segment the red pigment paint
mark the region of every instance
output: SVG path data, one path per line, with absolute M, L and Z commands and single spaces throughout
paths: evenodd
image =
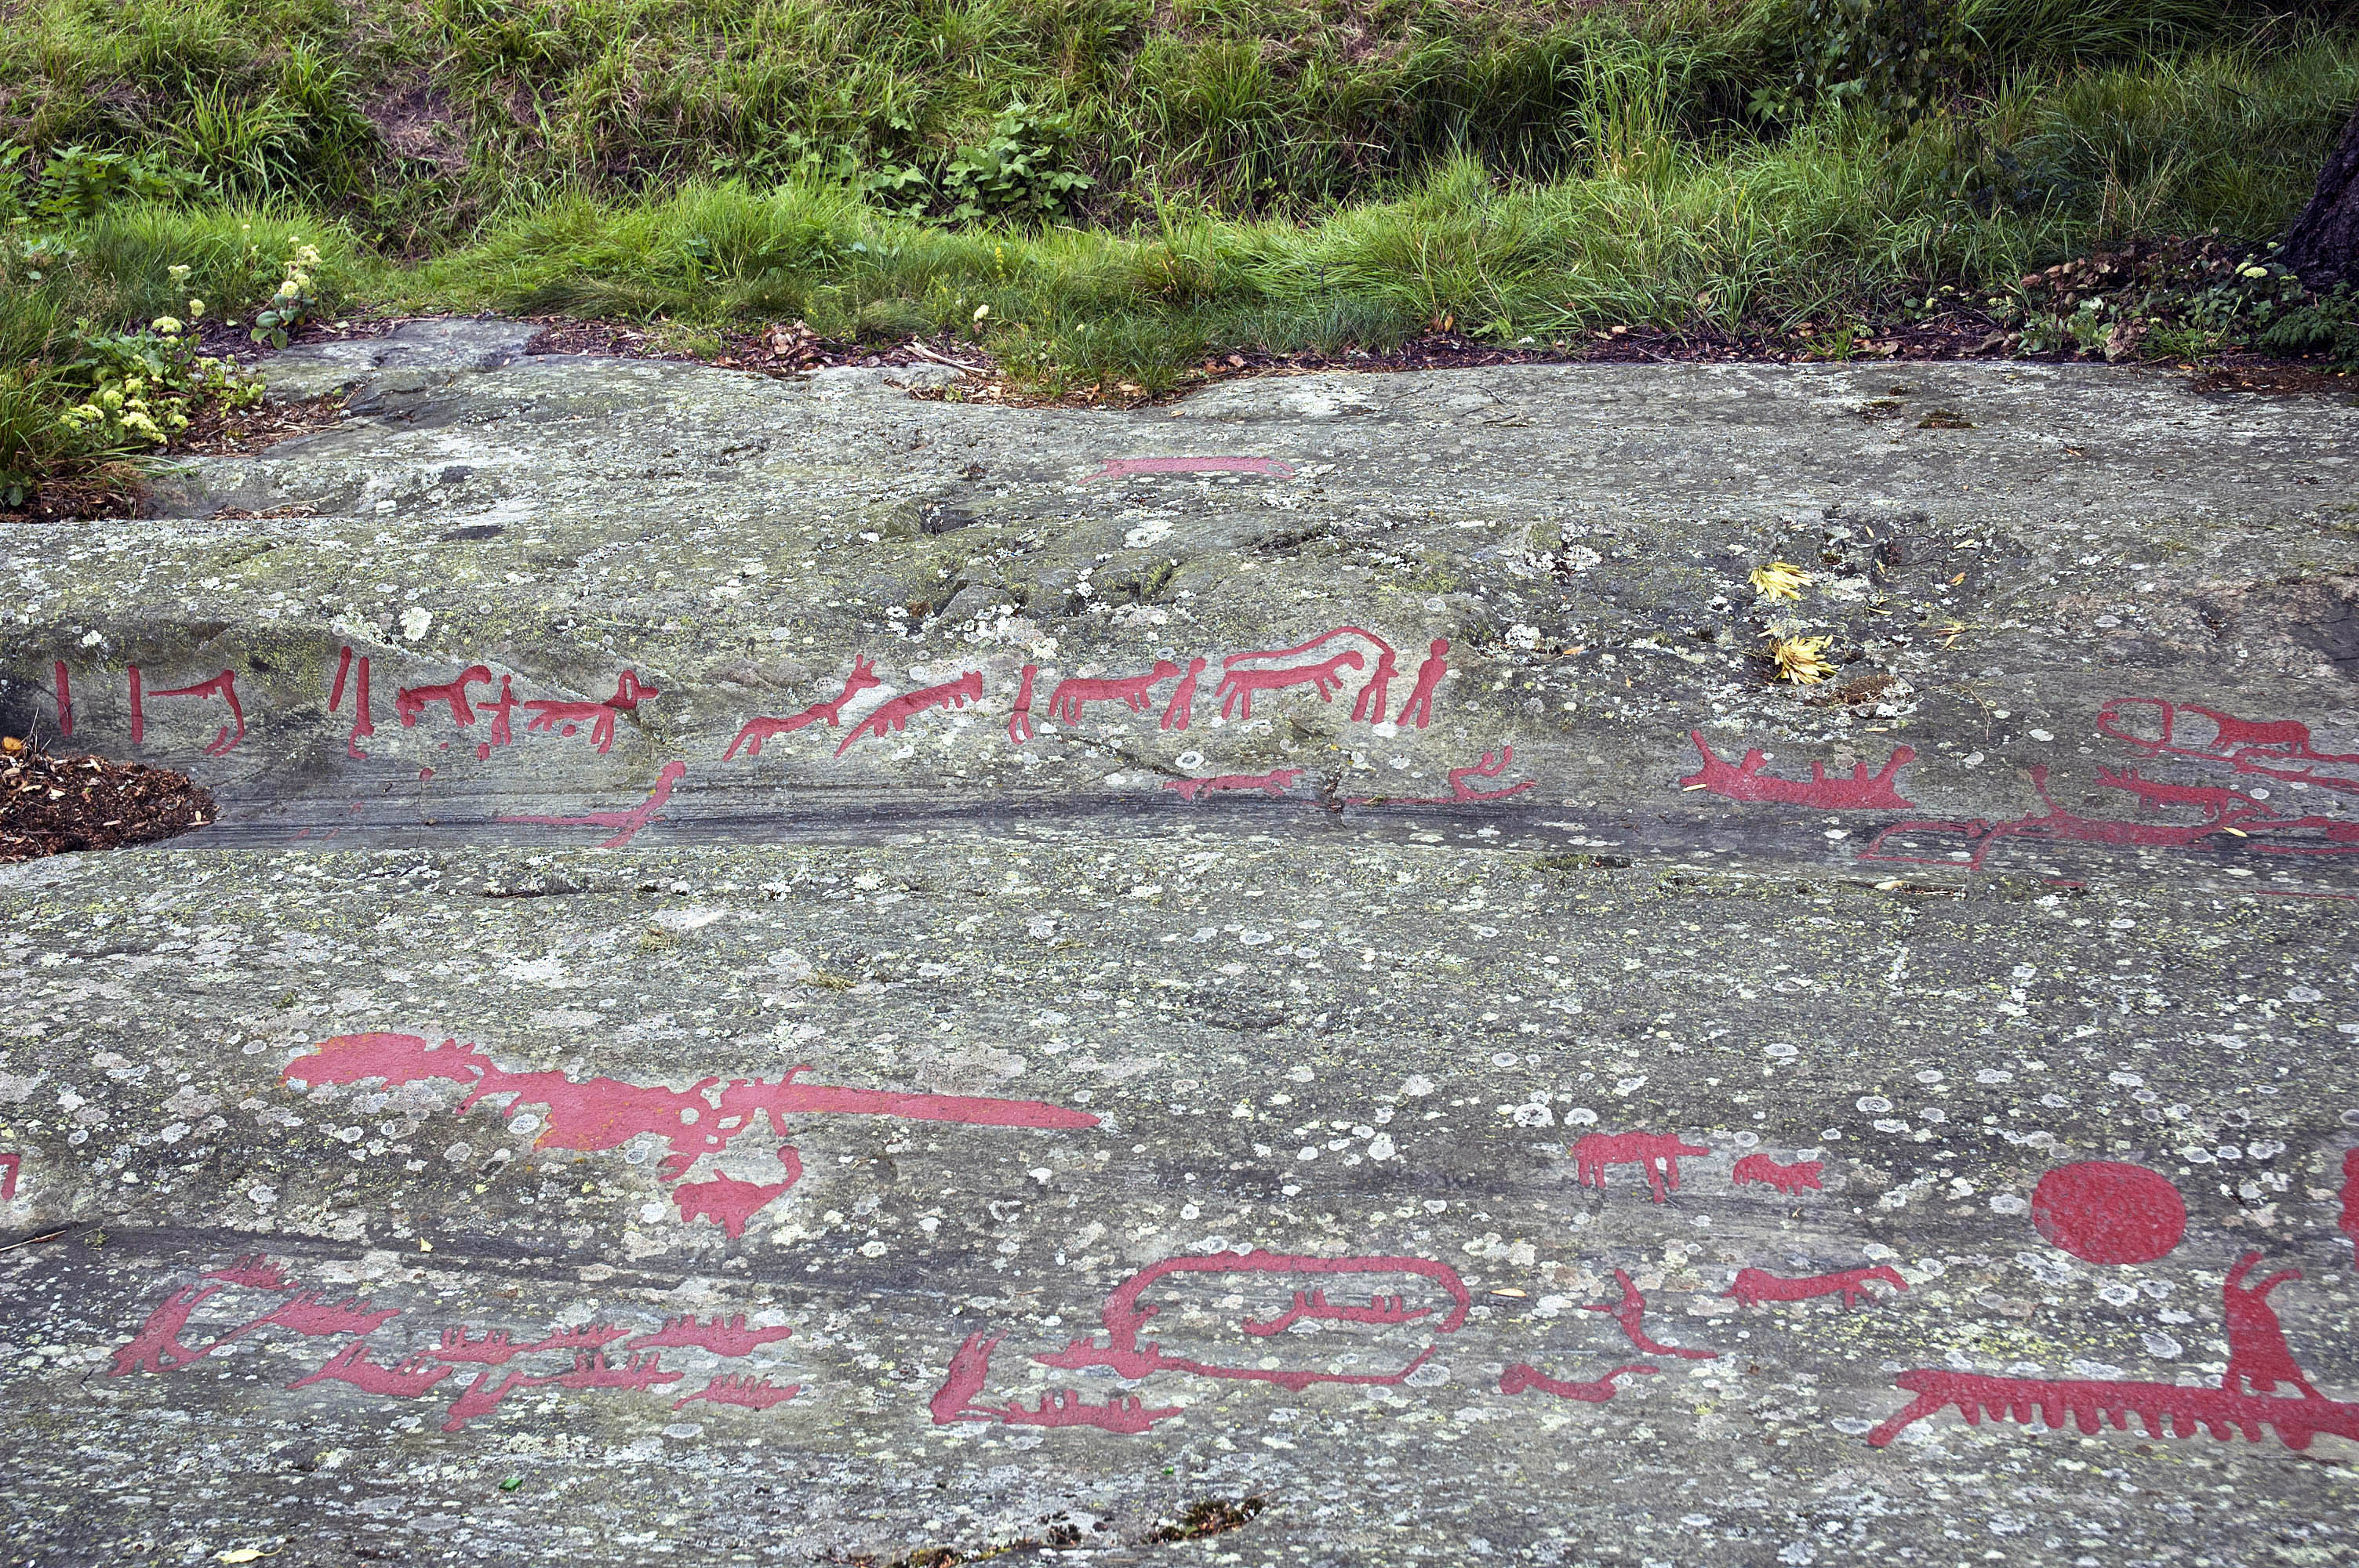
M 1678 1160 L 1686 1157 L 1707 1157 L 1712 1152 L 1709 1148 L 1684 1144 L 1676 1136 L 1633 1131 L 1613 1134 L 1600 1132 L 1584 1135 L 1569 1151 L 1576 1164 L 1576 1184 L 1605 1191 L 1605 1169 L 1615 1164 L 1636 1164 L 1645 1170 L 1655 1203 L 1667 1202 L 1667 1191 L 1677 1191 L 1680 1180 Z
M 53 685 L 59 721 L 61 735 L 70 738 L 72 733 L 72 708 L 68 667 L 61 659 L 53 664 Z
M 245 734 L 242 709 L 234 687 L 234 672 L 225 668 L 220 675 L 185 687 L 147 690 L 138 665 L 127 666 L 130 700 L 131 737 L 135 746 L 144 741 L 145 705 L 148 699 L 186 697 L 220 697 L 225 700 L 232 718 L 232 725 L 222 727 L 213 741 L 203 748 L 206 755 L 221 756 L 234 749 Z
M 1741 1269 L 1726 1295 L 1749 1307 L 1769 1302 L 1799 1301 L 1839 1293 L 1845 1307 L 1854 1306 L 1864 1294 L 1868 1281 L 1880 1281 L 1904 1292 L 1908 1288 L 1904 1279 L 1890 1266 L 1880 1265 L 1851 1269 L 1801 1278 L 1780 1277 L 1752 1267 Z
M 1501 1375 L 1499 1389 L 1502 1394 L 1512 1395 L 1532 1389 L 1559 1398 L 1599 1404 L 1612 1400 L 1619 1390 L 1613 1380 L 1623 1375 L 1656 1375 L 1659 1369 L 1650 1365 L 1636 1364 L 1613 1368 L 1593 1382 L 1564 1381 L 1547 1377 L 1527 1363 L 1507 1365 Z
M 1286 1312 L 1268 1321 L 1243 1320 L 1238 1326 L 1245 1334 L 1259 1336 L 1277 1336 L 1302 1321 L 1337 1321 L 1383 1325 L 1404 1323 L 1431 1314 L 1432 1308 L 1408 1309 L 1404 1296 L 1372 1295 L 1368 1306 L 1332 1306 L 1327 1302 L 1323 1290 L 1296 1291 L 1292 1303 Z
M 1101 1312 L 1108 1340 L 1103 1346 L 1088 1336 L 1073 1340 L 1065 1350 L 1032 1357 L 1041 1364 L 1071 1369 L 1106 1366 L 1122 1379 L 1142 1378 L 1160 1369 L 1217 1379 L 1266 1381 L 1297 1392 L 1314 1384 L 1397 1385 L 1414 1373 L 1438 1348 L 1431 1344 L 1398 1371 L 1380 1374 L 1347 1374 L 1210 1364 L 1168 1354 L 1154 1341 L 1141 1348 L 1137 1334 L 1160 1310 L 1154 1304 L 1140 1305 L 1140 1298 L 1155 1282 L 1172 1273 L 1299 1273 L 1320 1275 L 1375 1272 L 1407 1272 L 1433 1280 L 1451 1294 L 1456 1305 L 1435 1328 L 1439 1335 L 1457 1332 L 1471 1307 L 1471 1297 L 1462 1279 L 1447 1265 L 1421 1258 L 1383 1256 L 1323 1258 L 1256 1252 L 1223 1252 L 1168 1259 L 1138 1271 L 1111 1292 Z
M 1007 733 L 1011 746 L 1020 747 L 1032 739 L 1036 731 L 1030 714 L 1038 665 L 1027 663 L 1022 668 L 1019 690 L 1008 721 Z
M 1082 482 L 1142 474 L 1251 473 L 1277 477 L 1291 477 L 1296 470 L 1285 461 L 1264 457 L 1157 457 L 1106 460 L 1101 469 Z
M 689 1402 L 700 1400 L 756 1410 L 766 1410 L 791 1400 L 800 1391 L 800 1384 L 773 1385 L 765 1378 L 750 1376 L 739 1377 L 725 1375 L 713 1378 L 703 1389 L 676 1400 L 671 1408 L 676 1411 Z
M 1451 645 L 1446 638 L 1434 638 L 1430 644 L 1429 654 L 1421 663 L 1409 697 L 1404 704 L 1396 720 L 1398 725 L 1425 729 L 1430 723 L 1432 698 L 1440 684 L 1449 672 L 1446 656 Z
M 1159 729 L 1166 731 L 1184 731 L 1190 726 L 1194 696 L 1201 677 L 1208 662 L 1201 657 L 1193 657 L 1169 701 L 1159 721 Z
M 1001 1340 L 978 1332 L 969 1336 L 952 1356 L 946 1380 L 928 1400 L 934 1425 L 946 1425 L 969 1421 L 996 1421 L 1002 1414 L 996 1407 L 976 1406 L 972 1402 L 987 1384 L 990 1357 Z
M 716 1313 L 709 1323 L 700 1323 L 693 1314 L 666 1320 L 662 1328 L 632 1340 L 627 1347 L 633 1350 L 671 1346 L 701 1348 L 725 1357 L 743 1357 L 759 1346 L 789 1338 L 794 1331 L 790 1326 L 749 1329 L 743 1313 L 725 1320 Z
M 1645 1332 L 1643 1324 L 1647 1303 L 1644 1295 L 1639 1292 L 1626 1271 L 1617 1269 L 1614 1276 L 1622 1292 L 1620 1301 L 1613 1304 L 1585 1304 L 1580 1309 L 1608 1314 L 1617 1323 L 1633 1346 L 1646 1353 L 1693 1360 L 1717 1359 L 1719 1352 L 1672 1346 L 1653 1340 Z
M 807 1114 L 877 1115 L 981 1126 L 1073 1129 L 1097 1126 L 1097 1116 L 1038 1101 L 900 1093 L 799 1082 L 809 1065 L 796 1065 L 779 1082 L 732 1078 L 714 1099 L 708 1092 L 723 1080 L 707 1076 L 683 1091 L 600 1076 L 578 1081 L 560 1072 L 507 1073 L 473 1045 L 447 1040 L 436 1047 L 422 1037 L 391 1033 L 332 1037 L 288 1065 L 282 1076 L 289 1084 L 384 1082 L 389 1087 L 439 1079 L 473 1087 L 457 1109 L 461 1116 L 486 1097 L 511 1097 L 510 1112 L 529 1102 L 548 1107 L 547 1123 L 535 1146 L 593 1151 L 614 1149 L 643 1132 L 663 1137 L 671 1150 L 658 1168 L 665 1181 L 677 1184 L 701 1157 L 717 1154 L 763 1117 L 782 1138 L 789 1116 Z M 684 1201 L 727 1225 L 752 1214 L 707 1183 Z M 788 1178 L 771 1195 L 791 1187 L 801 1170 L 792 1148 L 777 1152 Z
M 1763 1152 L 1746 1154 L 1736 1162 L 1732 1173 L 1732 1185 L 1756 1184 L 1768 1185 L 1779 1192 L 1790 1195 L 1805 1190 L 1821 1190 L 1822 1162 L 1816 1161 L 1782 1164 Z
M 168 1294 L 155 1307 L 129 1342 L 114 1350 L 109 1377 L 121 1377 L 136 1370 L 159 1372 L 173 1370 L 204 1357 L 223 1341 L 218 1340 L 193 1350 L 179 1339 L 192 1311 L 220 1291 L 221 1285 L 186 1286 Z
M 570 1350 L 596 1350 L 628 1336 L 630 1330 L 620 1325 L 592 1325 L 570 1327 L 558 1330 L 529 1346 L 522 1347 L 522 1353 Z
M 635 710 L 641 701 L 660 697 L 660 690 L 641 684 L 634 668 L 620 674 L 614 696 L 599 703 L 549 699 L 530 700 L 520 705 L 535 715 L 527 725 L 527 733 L 553 730 L 565 736 L 573 735 L 581 723 L 591 724 L 590 741 L 602 755 L 611 750 L 618 714 Z
M 2321 1433 L 2359 1441 L 2359 1404 L 2320 1399 L 2266 1398 L 2158 1382 L 2036 1379 L 1922 1368 L 1901 1373 L 1895 1386 L 1918 1397 L 1866 1436 L 1871 1446 L 1886 1446 L 1909 1425 L 1951 1406 L 1973 1426 L 1988 1418 L 2062 1430 L 2068 1412 L 2081 1433 L 2093 1436 L 2105 1424 L 2125 1432 L 2134 1415 L 2142 1421 L 2149 1438 L 2189 1438 L 2204 1430 L 2220 1442 L 2239 1434 L 2257 1444 L 2264 1429 L 2274 1429 L 2286 1447 L 2301 1452 Z
M 484 665 L 471 665 L 448 683 L 397 689 L 395 702 L 396 712 L 404 728 L 413 728 L 426 707 L 437 701 L 445 703 L 454 722 L 461 727 L 473 726 L 476 713 L 467 699 L 466 687 L 473 683 L 491 684 L 492 674 Z
M 752 1216 L 791 1187 L 793 1180 L 772 1184 L 754 1184 L 722 1174 L 701 1182 L 680 1184 L 673 1194 L 684 1223 L 706 1217 L 720 1224 L 729 1239 L 741 1238 Z
M 1893 784 L 1898 770 L 1917 756 L 1912 747 L 1897 746 L 1881 770 L 1871 776 L 1864 762 L 1854 763 L 1850 779 L 1828 778 L 1822 762 L 1811 762 L 1810 780 L 1791 780 L 1760 773 L 1767 759 L 1758 748 L 1746 751 L 1740 763 L 1733 766 L 1712 752 L 1700 730 L 1690 730 L 1690 738 L 1702 758 L 1701 770 L 1678 781 L 1683 788 L 1701 788 L 1737 801 L 1782 803 L 1817 809 L 1913 809 L 1913 803 L 1900 796 Z
M 16 1190 L 22 1155 L 16 1153 L 0 1154 L 0 1202 L 12 1201 Z
M 1443 797 L 1353 797 L 1348 804 L 1370 806 L 1476 804 L 1504 799 L 1537 787 L 1537 781 L 1528 780 L 1500 790 L 1484 791 L 1473 788 L 1468 781 L 1477 778 L 1486 779 L 1500 776 L 1513 764 L 1513 747 L 1503 746 L 1496 752 L 1485 752 L 1477 763 L 1449 770 L 1451 794 Z
M 325 1301 L 325 1291 L 306 1289 L 248 1325 L 223 1336 L 224 1340 L 265 1325 L 282 1326 L 310 1336 L 331 1336 L 342 1334 L 367 1335 L 399 1314 L 399 1309 L 375 1309 L 369 1302 L 353 1296 L 334 1304 Z
M 853 669 L 834 698 L 814 702 L 798 713 L 785 718 L 756 717 L 745 723 L 724 752 L 723 761 L 734 759 L 742 746 L 749 756 L 758 756 L 765 741 L 780 734 L 794 732 L 823 719 L 830 727 L 840 727 L 841 709 L 855 696 L 880 684 L 872 664 L 864 655 L 854 654 Z
M 1183 800 L 1193 802 L 1200 795 L 1220 792 L 1256 790 L 1273 795 L 1281 795 L 1305 770 L 1298 768 L 1280 768 L 1260 775 L 1221 775 L 1198 779 L 1167 780 L 1162 788 L 1178 793 Z
M 2186 1204 L 2170 1181 L 2147 1168 L 2116 1162 L 2091 1161 L 2059 1166 L 2043 1174 L 2031 1197 L 2030 1217 L 2041 1235 L 2060 1249 L 2087 1261 L 2106 1264 L 2143 1264 L 2168 1255 L 2180 1241 L 2186 1229 Z
M 631 1389 L 642 1390 L 680 1380 L 685 1374 L 662 1368 L 658 1351 L 627 1357 L 620 1367 L 610 1364 L 603 1351 L 577 1353 L 573 1368 L 566 1372 L 537 1379 L 541 1383 L 574 1390 Z
M 980 670 L 970 671 L 956 679 L 892 697 L 878 706 L 848 732 L 833 754 L 838 757 L 865 735 L 882 740 L 888 731 L 899 732 L 915 715 L 935 708 L 958 708 L 980 698 L 983 693 L 983 676 Z
M 419 1398 L 453 1372 L 450 1366 L 436 1366 L 432 1358 L 423 1354 L 415 1355 L 390 1368 L 371 1361 L 364 1341 L 355 1340 L 334 1354 L 321 1368 L 286 1385 L 290 1390 L 329 1380 L 346 1382 L 373 1394 L 403 1399 Z
M 472 1363 L 495 1367 L 504 1365 L 516 1355 L 534 1347 L 515 1346 L 507 1330 L 486 1330 L 480 1340 L 470 1340 L 468 1327 L 464 1324 L 443 1330 L 439 1346 L 430 1353 L 435 1359 L 451 1363 Z
M 2095 724 L 2099 732 L 2150 755 L 2167 754 L 2228 762 L 2236 772 L 2347 791 L 2359 790 L 2359 753 L 2322 752 L 2315 749 L 2308 726 L 2293 720 L 2255 721 L 2196 704 L 2177 705 L 2153 698 L 2115 698 L 2102 707 Z M 2320 764 L 2343 771 L 2325 773 L 2298 763 Z
M 1363 668 L 1364 661 L 1359 652 L 1347 650 L 1318 664 L 1266 669 L 1227 669 L 1216 685 L 1214 695 L 1222 698 L 1221 713 L 1223 718 L 1251 719 L 1253 696 L 1305 685 L 1312 686 L 1322 702 L 1330 702 L 1341 685 L 1341 670 Z
M 597 847 L 610 849 L 624 848 L 658 816 L 686 771 L 685 762 L 676 760 L 665 763 L 648 797 L 641 805 L 627 811 L 593 812 L 573 816 L 501 815 L 499 821 L 541 826 L 608 827 L 621 829 Z
M 141 744 L 144 739 L 144 698 L 142 673 L 136 665 L 126 665 L 131 740 L 135 746 Z
M 359 741 L 375 733 L 370 693 L 371 660 L 366 654 L 357 659 L 353 722 L 347 741 L 348 755 L 357 760 L 365 760 L 367 754 L 359 749 Z M 348 675 L 353 674 L 355 658 L 353 651 L 348 644 L 341 649 L 338 665 L 332 680 L 328 708 L 330 714 L 339 711 L 342 704 Z M 479 747 L 479 757 L 488 753 Z M 501 739 L 505 739 L 504 716 Z
M 2266 1297 L 2277 1285 L 2303 1278 L 2299 1270 L 2283 1270 L 2250 1286 L 2243 1282 L 2263 1255 L 2255 1251 L 2246 1253 L 2228 1271 L 2223 1282 L 2223 1308 L 2229 1356 L 2222 1387 L 2232 1393 L 2271 1394 L 2283 1383 L 2311 1400 L 2321 1398 L 2294 1359 L 2277 1314 Z
M 970 1336 L 953 1355 L 946 1381 L 929 1400 L 933 1424 L 943 1425 L 979 1421 L 1006 1424 L 1058 1427 L 1087 1426 L 1130 1435 L 1147 1433 L 1156 1422 L 1182 1413 L 1182 1407 L 1146 1408 L 1140 1399 L 1117 1396 L 1102 1404 L 1091 1404 L 1071 1390 L 1049 1390 L 1036 1407 L 1027 1409 L 1019 1401 L 998 1406 L 977 1400 L 987 1381 L 990 1357 L 1001 1339 L 978 1333 Z
M 2353 1243 L 2354 1249 L 2354 1268 L 2359 1271 L 2359 1147 L 2345 1152 L 2342 1167 L 2343 1181 L 2340 1192 L 2340 1214 L 2338 1227 Z
M 442 1431 L 460 1432 L 473 1418 L 491 1412 L 511 1392 L 519 1388 L 538 1386 L 548 1379 L 513 1371 L 504 1374 L 496 1385 L 492 1384 L 493 1371 L 488 1368 L 477 1374 L 473 1380 L 455 1398 L 448 1408 Z
M 1133 712 L 1145 712 L 1151 704 L 1152 687 L 1182 675 L 1180 667 L 1169 660 L 1158 659 L 1148 673 L 1123 677 L 1070 677 L 1060 682 L 1050 695 L 1048 710 L 1050 719 L 1070 726 L 1081 723 L 1084 707 L 1090 702 L 1119 701 Z

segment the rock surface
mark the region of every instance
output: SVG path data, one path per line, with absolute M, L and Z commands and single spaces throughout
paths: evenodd
M 0 1446 L 9 1561 L 944 1562 L 1026 1540 L 1107 1563 L 2311 1563 L 2349 1558 L 2359 1403 L 2353 901 L 2359 896 L 2359 408 L 2218 398 L 2135 371 L 1979 365 L 1543 368 L 1244 382 L 1130 415 L 962 406 L 953 377 L 842 370 L 777 383 L 691 366 L 524 356 L 524 328 L 450 321 L 272 362 L 280 395 L 351 390 L 344 427 L 168 475 L 163 517 L 20 534 L 0 575 L 0 719 L 196 775 L 220 818 L 170 845 L 0 870 Z M 1771 684 L 1758 655 L 1770 631 L 1826 639 L 1827 683 Z M 1763 600 L 1746 574 L 1777 558 L 1811 575 L 1796 603 Z

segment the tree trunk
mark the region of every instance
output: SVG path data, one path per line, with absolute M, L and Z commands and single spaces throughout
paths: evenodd
M 2320 173 L 2313 199 L 2293 223 L 2278 258 L 2312 289 L 2324 291 L 2342 282 L 2359 291 L 2359 107 L 2354 113 Z

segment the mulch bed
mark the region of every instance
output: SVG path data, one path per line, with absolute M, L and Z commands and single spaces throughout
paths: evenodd
M 110 849 L 168 838 L 205 825 L 213 816 L 213 797 L 181 773 L 92 756 L 54 753 L 16 737 L 0 737 L 0 865 L 70 851 Z

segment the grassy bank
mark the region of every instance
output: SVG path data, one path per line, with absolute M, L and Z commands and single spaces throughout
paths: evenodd
M 49 1 L 0 42 L 0 80 L 30 83 L 5 103 L 17 207 L 0 268 L 1 492 L 139 449 L 114 420 L 60 421 L 107 386 L 187 373 L 190 351 L 157 351 L 154 318 L 321 319 L 355 308 L 487 309 L 661 321 L 679 338 L 798 318 L 839 339 L 962 333 L 1039 392 L 1092 384 L 1161 389 L 1208 350 L 1383 347 L 1442 325 L 1494 341 L 1553 341 L 1615 323 L 1770 334 L 1834 353 L 1896 323 L 1966 309 L 2018 328 L 2026 350 L 2104 342 L 2185 356 L 2258 337 L 2293 302 L 2277 277 L 2197 279 L 2122 335 L 2118 319 L 2048 318 L 2022 277 L 2064 257 L 2161 236 L 2215 232 L 2260 244 L 2292 215 L 2359 88 L 2359 27 L 2185 0 L 1955 0 L 1946 26 L 1862 51 L 1833 0 L 1688 0 L 1626 7 L 1146 4 L 1097 0 L 719 4 L 719 0 L 155 2 Z

